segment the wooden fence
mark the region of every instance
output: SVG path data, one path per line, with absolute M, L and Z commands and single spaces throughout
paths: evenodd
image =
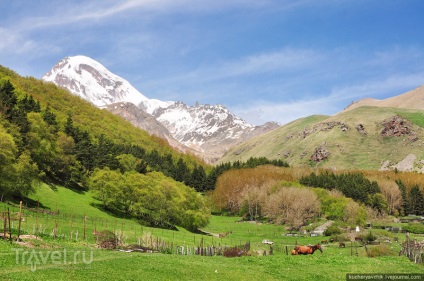
M 412 261 L 418 264 L 422 264 L 423 263 L 424 251 L 424 242 L 419 242 L 415 239 L 410 239 L 407 235 L 407 239 L 402 245 L 401 251 L 399 252 L 399 256 L 404 255 L 405 255 Z

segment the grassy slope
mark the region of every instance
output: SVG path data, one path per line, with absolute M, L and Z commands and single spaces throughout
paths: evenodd
M 30 265 L 26 263 L 22 264 L 22 257 L 16 264 L 16 249 L 23 247 L 0 240 L 0 279 L 5 280 L 91 280 L 95 279 L 114 280 L 284 280 L 311 280 L 309 273 L 313 273 L 314 280 L 345 280 L 345 273 L 424 273 L 424 268 L 411 262 L 403 257 L 391 256 L 376 258 L 367 258 L 363 248 L 358 248 L 358 256 L 351 256 L 349 248 L 341 249 L 335 244 L 327 245 L 323 254 L 317 253 L 312 256 L 297 256 L 285 255 L 285 247 L 292 248 L 294 244 L 316 244 L 323 238 L 317 237 L 293 237 L 281 236 L 284 227 L 266 224 L 238 223 L 238 218 L 214 216 L 205 230 L 212 233 L 222 233 L 233 231 L 226 238 L 220 238 L 190 233 L 182 229 L 174 231 L 154 229 L 140 225 L 134 221 L 114 217 L 94 207 L 91 203 L 98 203 L 87 193 L 78 193 L 59 187 L 54 190 L 43 184 L 31 199 L 40 200 L 40 204 L 53 211 L 59 209 L 61 213 L 57 216 L 39 215 L 26 211 L 26 219 L 22 226 L 25 232 L 32 233 L 36 219 L 41 226 L 40 233 L 44 232 L 43 241 L 31 241 L 37 248 L 24 248 L 20 251 L 41 251 L 45 256 L 50 251 L 60 251 L 67 250 L 67 264 L 54 264 L 50 258 L 46 264 L 39 264 L 35 272 L 30 272 Z M 115 229 L 119 234 L 122 230 L 127 243 L 136 243 L 136 237 L 158 236 L 177 245 L 195 246 L 203 238 L 206 245 L 233 245 L 251 241 L 253 250 L 269 250 L 268 246 L 261 244 L 262 239 L 269 239 L 275 242 L 275 256 L 254 256 L 238 258 L 184 256 L 161 254 L 128 253 L 96 249 L 92 232 L 96 224 L 97 229 Z M 89 262 L 89 253 L 93 250 L 93 263 L 85 264 L 81 257 L 77 258 L 77 264 L 73 264 L 73 255 L 79 251 L 85 252 Z M 83 224 L 81 217 L 84 213 L 95 221 L 87 219 L 87 241 L 81 240 Z M 59 225 L 59 233 L 62 237 L 54 240 L 49 236 L 56 220 Z M 68 240 L 71 229 L 70 218 L 71 211 L 73 215 L 72 231 L 74 239 Z M 393 254 L 399 250 L 399 245 L 392 244 Z M 78 229 L 80 238 L 76 241 L 75 233 Z M 0 210 L 4 210 L 7 206 L 0 203 Z
M 313 116 L 295 121 L 278 129 L 253 139 L 232 149 L 222 158 L 221 162 L 240 160 L 245 160 L 251 157 L 265 156 L 271 159 L 285 159 L 291 166 L 308 165 L 310 157 L 316 148 L 323 144 L 331 154 L 329 160 L 323 162 L 319 166 L 328 167 L 335 167 L 339 169 L 379 169 L 384 161 L 389 160 L 393 163 L 399 162 L 409 154 L 413 153 L 420 159 L 424 158 L 424 151 L 420 140 L 424 140 L 424 130 L 423 111 L 393 108 L 371 107 L 360 107 L 331 117 L 319 116 Z M 414 129 L 420 139 L 413 143 L 408 142 L 405 137 L 382 138 L 379 134 L 382 129 L 381 121 L 397 114 L 402 116 L 415 124 Z M 317 131 L 304 138 L 299 134 L 305 129 L 319 123 L 337 121 L 345 123 L 350 129 L 344 133 L 339 126 L 327 131 Z M 366 136 L 358 132 L 355 128 L 358 124 L 363 124 L 368 133 Z M 287 152 L 291 153 L 287 158 L 283 157 Z M 300 157 L 302 153 L 306 153 L 304 157 Z M 289 138 L 290 134 L 294 136 Z
M 128 121 L 105 110 L 100 109 L 79 97 L 73 95 L 68 91 L 57 86 L 31 77 L 22 77 L 11 70 L 0 65 L 0 79 L 4 79 L 9 80 L 14 85 L 16 93 L 20 99 L 26 94 L 33 96 L 34 100 L 39 101 L 43 111 L 48 104 L 52 112 L 56 114 L 59 125 L 63 128 L 66 122 L 68 112 L 72 114 L 74 125 L 80 129 L 89 132 L 92 138 L 99 137 L 102 133 L 108 139 L 116 143 L 137 145 L 148 151 L 155 149 L 162 155 L 170 153 L 174 158 L 181 157 L 188 163 L 204 163 L 201 160 L 194 156 L 187 154 L 182 154 L 171 147 L 166 140 L 148 134 L 148 132 L 135 127 Z

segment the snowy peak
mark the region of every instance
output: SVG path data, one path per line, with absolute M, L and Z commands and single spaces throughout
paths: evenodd
M 138 91 L 126 80 L 112 73 L 101 64 L 91 58 L 84 56 L 65 57 L 58 63 L 47 73 L 41 78 L 45 81 L 52 82 L 71 91 L 72 93 L 85 99 L 100 107 L 117 102 L 130 102 L 137 105 L 148 99 Z
M 268 123 L 262 126 L 254 126 L 245 122 L 244 120 L 234 115 L 225 107 L 221 105 L 203 105 L 189 106 L 181 102 L 176 102 L 165 108 L 159 108 L 153 112 L 153 116 L 167 128 L 176 140 L 201 154 L 206 161 L 211 162 L 215 162 L 231 147 L 255 136 L 274 129 L 279 126 L 275 123 Z
M 103 107 L 116 114 L 122 116 L 136 126 L 149 132 L 167 139 L 170 144 L 183 151 L 191 149 L 204 158 L 207 162 L 213 162 L 220 158 L 229 148 L 256 135 L 261 134 L 278 127 L 275 123 L 262 126 L 254 126 L 234 115 L 225 107 L 221 105 L 201 105 L 189 106 L 181 102 L 165 101 L 147 98 L 138 91 L 126 80 L 112 73 L 101 64 L 85 56 L 65 57 L 43 76 L 43 80 L 67 89 L 73 94 L 81 97 L 99 107 Z M 170 135 L 163 130 L 169 130 Z
M 226 132 L 230 138 L 237 138 L 235 133 L 241 130 L 253 128 L 254 127 L 240 118 L 230 113 L 228 109 L 221 105 L 212 106 L 210 105 L 197 105 L 192 107 L 180 102 L 177 102 L 165 108 L 157 109 L 153 114 L 157 119 L 169 129 L 176 139 L 190 146 L 191 142 L 198 144 L 201 144 L 211 137 L 219 133 Z

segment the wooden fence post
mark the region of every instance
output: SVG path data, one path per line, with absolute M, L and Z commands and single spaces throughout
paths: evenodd
M 85 242 L 86 239 L 86 214 L 84 211 L 83 224 L 83 238 Z
M 3 239 L 6 240 L 6 235 L 7 231 L 6 233 L 7 225 L 7 219 L 6 212 L 4 212 L 4 228 Z
M 18 232 L 17 241 L 19 241 L 20 237 L 21 224 L 22 216 L 22 201 L 20 201 L 20 206 L 19 217 L 18 228 Z
M 72 228 L 73 224 L 72 219 L 72 212 L 71 210 L 70 217 L 70 240 L 72 240 Z
M 57 221 L 57 217 L 56 216 L 55 221 L 54 236 L 54 241 L 56 239 L 57 235 L 57 229 L 58 225 Z
M 37 240 L 38 232 L 38 221 L 39 205 L 39 200 L 37 200 L 37 209 L 36 218 L 35 233 L 36 238 Z
M 124 226 L 124 222 L 122 222 L 121 227 L 120 242 L 122 243 L 123 236 Z
M 10 215 L 10 211 L 8 207 L 8 213 L 9 229 L 9 236 L 10 244 L 12 244 L 12 233 L 11 224 Z

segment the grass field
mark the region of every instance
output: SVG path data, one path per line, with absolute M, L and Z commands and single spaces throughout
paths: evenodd
M 54 215 L 38 214 L 28 211 L 22 225 L 24 234 L 33 234 L 38 221 L 38 234 L 42 240 L 28 240 L 26 245 L 11 244 L 7 241 L 0 240 L 0 280 L 194 280 L 345 280 L 347 273 L 424 273 L 424 267 L 411 262 L 405 257 L 396 256 L 400 248 L 398 243 L 388 244 L 390 255 L 373 258 L 367 257 L 364 247 L 350 248 L 339 248 L 337 243 L 324 245 L 323 253 L 317 252 L 313 255 L 303 256 L 286 255 L 286 246 L 290 251 L 295 244 L 315 244 L 321 241 L 324 237 L 290 237 L 282 235 L 284 227 L 262 223 L 239 222 L 238 217 L 212 216 L 211 223 L 203 230 L 214 234 L 232 232 L 221 238 L 191 233 L 183 229 L 176 231 L 156 229 L 140 225 L 137 221 L 112 216 L 95 207 L 98 202 L 88 193 L 78 193 L 59 187 L 52 189 L 44 184 L 31 199 L 40 201 L 40 205 L 53 211 L 59 210 L 59 214 Z M 94 228 L 100 230 L 108 228 L 123 236 L 126 243 L 149 242 L 143 239 L 148 236 L 158 237 L 174 245 L 198 246 L 202 238 L 205 245 L 236 245 L 251 242 L 251 256 L 233 258 L 153 253 L 131 253 L 98 249 L 92 234 Z M 269 246 L 261 243 L 264 238 L 274 241 L 274 255 L 258 256 L 257 251 L 269 250 Z M 0 211 L 10 208 L 17 212 L 17 208 L 0 202 Z M 81 238 L 84 225 L 83 218 L 84 214 L 88 217 L 86 221 L 86 239 Z M 58 236 L 55 240 L 51 233 L 58 223 Z M 403 240 L 405 235 L 400 234 L 398 239 Z M 18 223 L 14 220 L 14 233 Z M 385 234 L 381 230 L 374 233 Z
M 424 139 L 424 126 L 423 111 L 417 110 L 363 106 L 331 116 L 312 116 L 297 120 L 254 138 L 230 149 L 218 162 L 222 163 L 238 161 L 245 161 L 251 157 L 266 157 L 270 159 L 283 159 L 292 167 L 315 165 L 310 161 L 311 156 L 318 147 L 325 147 L 330 153 L 329 158 L 319 164 L 319 167 L 345 169 L 378 170 L 383 162 L 387 160 L 396 164 L 410 154 L 414 154 L 419 160 L 424 157 L 421 142 L 409 142 L 407 136 L 401 137 L 382 137 L 380 133 L 383 129 L 382 121 L 386 120 L 396 115 L 400 115 L 414 124 L 411 128 L 419 139 Z M 340 125 L 332 127 L 327 125 L 333 122 L 341 122 L 347 126 L 348 130 L 342 130 Z M 365 129 L 366 134 L 358 132 L 356 128 L 360 123 Z

